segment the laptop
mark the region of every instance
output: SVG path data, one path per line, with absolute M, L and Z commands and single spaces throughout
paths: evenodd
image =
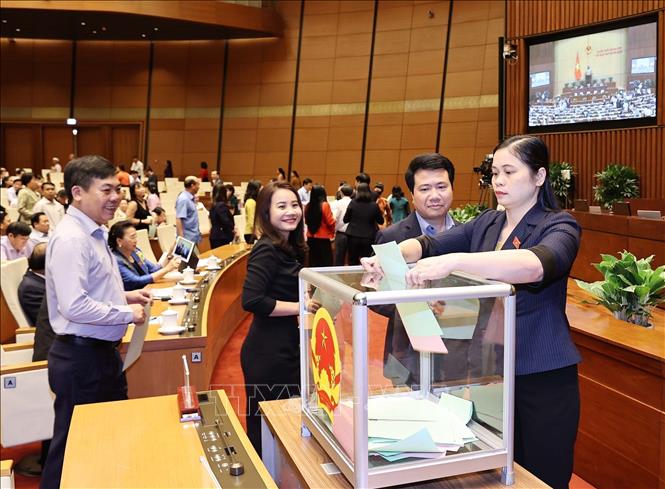
M 637 216 L 640 217 L 650 219 L 661 219 L 661 212 L 658 210 L 637 210 Z
M 586 199 L 575 199 L 574 202 L 574 209 L 575 211 L 584 212 L 588 212 L 589 210 L 589 205 Z
M 612 210 L 614 215 L 619 215 L 630 216 L 631 214 L 630 206 L 629 202 L 615 202 L 612 206 Z

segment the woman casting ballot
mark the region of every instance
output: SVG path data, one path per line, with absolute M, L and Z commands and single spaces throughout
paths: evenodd
M 573 453 L 579 417 L 579 397 L 577 367 L 580 357 L 571 339 L 565 309 L 568 274 L 578 251 L 580 236 L 580 227 L 571 215 L 559 210 L 548 179 L 549 155 L 546 145 L 539 138 L 528 136 L 515 136 L 503 142 L 495 149 L 492 167 L 492 185 L 498 202 L 506 211 L 487 210 L 474 220 L 432 237 L 424 236 L 398 244 L 406 262 L 418 262 L 407 274 L 407 284 L 415 286 L 447 276 L 457 271 L 514 284 L 517 291 L 516 322 L 515 440 L 515 461 L 554 488 L 566 488 L 572 473 Z M 362 258 L 362 265 L 368 271 L 381 273 L 376 257 Z

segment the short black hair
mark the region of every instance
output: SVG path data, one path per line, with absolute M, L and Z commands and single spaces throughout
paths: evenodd
M 341 186 L 341 188 L 339 190 L 342 195 L 350 197 L 353 195 L 354 189 L 350 186 L 345 184 Z
M 306 185 L 310 183 L 312 183 L 312 179 L 307 177 L 305 178 L 304 178 L 302 182 L 303 186 Z
M 116 167 L 110 161 L 103 157 L 98 155 L 90 155 L 72 159 L 65 168 L 64 177 L 65 191 L 70 202 L 73 201 L 72 187 L 79 186 L 87 191 L 95 178 L 101 180 L 112 177 L 117 173 Z
M 371 181 L 371 177 L 367 174 L 363 172 L 362 172 L 357 175 L 355 179 L 357 183 L 365 183 L 369 186 Z
M 10 223 L 7 229 L 7 234 L 11 234 L 15 236 L 29 236 L 31 233 L 31 228 L 26 224 L 19 221 Z
M 357 186 L 355 200 L 359 202 L 374 202 L 374 195 L 371 191 L 368 184 L 364 183 L 361 183 Z
M 405 180 L 408 188 L 413 193 L 414 189 L 415 173 L 421 170 L 446 170 L 450 181 L 451 187 L 454 185 L 455 169 L 453 163 L 446 157 L 438 153 L 431 153 L 429 154 L 422 154 L 415 157 L 410 163 L 405 173 Z
M 21 176 L 20 178 L 22 185 L 27 186 L 27 185 L 34 177 L 33 173 L 29 172 L 24 172 Z
M 38 223 L 41 216 L 44 216 L 47 215 L 43 212 L 37 212 L 31 215 L 31 223 L 34 228 L 34 225 Z
M 165 210 L 161 207 L 155 207 L 152 211 L 154 214 L 159 215 L 164 214 L 165 212 Z
M 35 245 L 29 258 L 28 259 L 28 265 L 31 270 L 36 271 L 41 271 L 45 270 L 45 260 L 47 243 L 42 242 Z
M 46 186 L 53 186 L 55 190 L 55 184 L 49 181 L 46 181 L 42 183 L 41 188 L 43 190 L 44 190 Z
M 69 198 L 66 190 L 65 189 L 61 189 L 57 192 L 57 196 L 60 197 L 65 197 Z
M 112 251 L 116 251 L 118 249 L 117 240 L 123 238 L 125 232 L 128 228 L 135 227 L 129 220 L 125 220 L 114 223 L 109 231 L 108 240 L 108 244 Z
M 184 182 L 184 186 L 185 188 L 189 188 L 193 185 L 198 182 L 198 178 L 194 176 L 189 176 L 185 178 Z

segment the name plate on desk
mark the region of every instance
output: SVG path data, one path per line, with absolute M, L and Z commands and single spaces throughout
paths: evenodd
M 198 394 L 201 416 L 201 421 L 197 425 L 197 431 L 208 463 L 211 470 L 211 474 L 222 488 L 230 487 L 239 488 L 268 488 L 259 474 L 229 418 L 225 407 L 216 391 L 206 391 Z

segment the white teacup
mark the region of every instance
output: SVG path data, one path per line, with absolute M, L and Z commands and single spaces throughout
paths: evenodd
M 185 295 L 186 291 L 185 287 L 182 286 L 178 284 L 172 288 L 172 299 L 175 300 L 180 301 L 185 299 Z
M 194 279 L 194 275 L 195 271 L 190 267 L 188 267 L 183 270 L 183 280 L 186 282 L 192 282 Z
M 162 328 L 172 328 L 177 327 L 177 312 L 172 309 L 168 309 L 163 311 L 161 315 L 162 321 Z

